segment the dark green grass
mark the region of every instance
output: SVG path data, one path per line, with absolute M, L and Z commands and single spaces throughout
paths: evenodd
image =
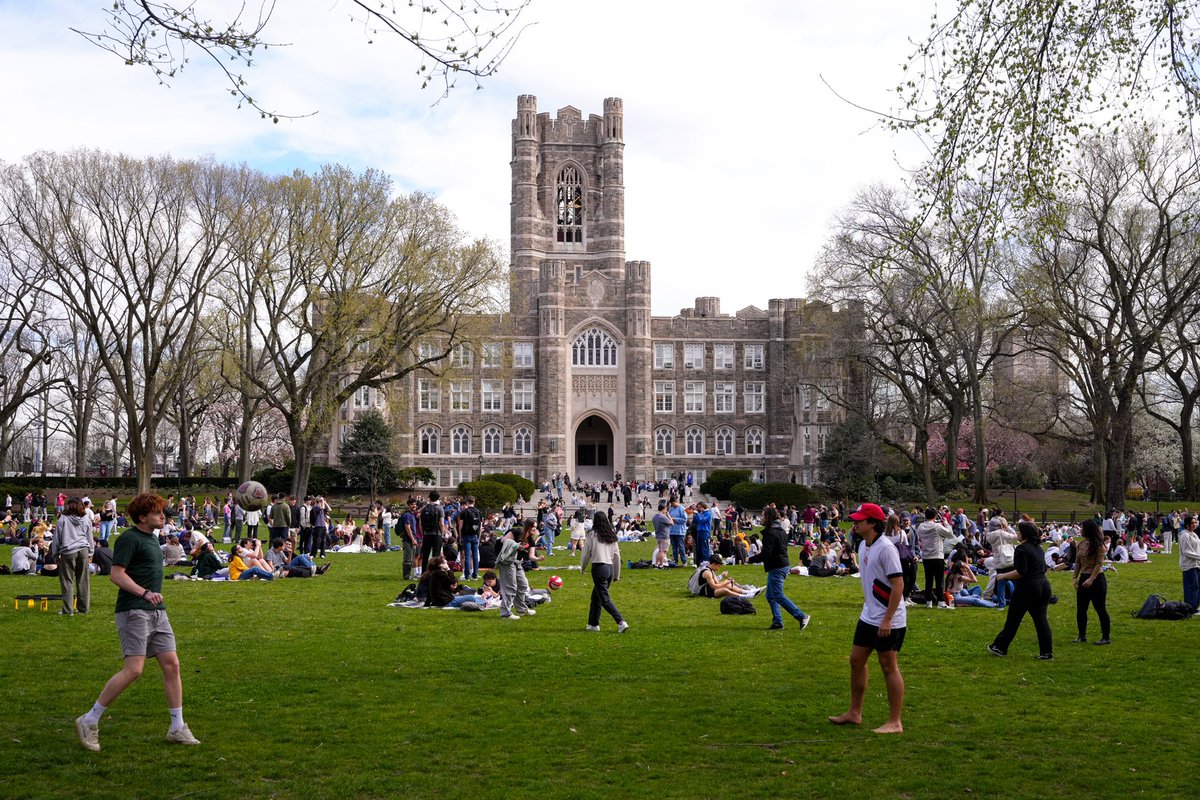
M 808 631 L 769 632 L 766 602 L 757 598 L 757 617 L 722 617 L 713 602 L 686 595 L 687 571 L 625 570 L 612 595 L 633 626 L 622 636 L 606 616 L 599 635 L 583 631 L 590 583 L 576 571 L 557 570 L 567 584 L 536 617 L 505 623 L 496 614 L 384 608 L 401 587 L 399 554 L 332 556 L 334 567 L 323 579 L 232 584 L 169 582 L 165 589 L 183 664 L 186 717 L 203 746 L 184 749 L 161 742 L 168 722 L 155 666 L 109 710 L 101 726 L 102 753 L 82 751 L 71 727 L 120 662 L 111 609 L 115 589 L 106 580 L 93 581 L 94 613 L 80 618 L 11 608 L 11 594 L 55 589 L 55 580 L 1 577 L 0 642 L 7 685 L 0 725 L 0 797 L 522 798 L 991 797 L 1182 797 L 1192 793 L 1197 735 L 1197 622 L 1142 622 L 1128 615 L 1152 592 L 1181 596 L 1176 555 L 1110 575 L 1113 646 L 1074 645 L 1074 598 L 1065 574 L 1051 577 L 1062 602 L 1051 608 L 1057 660 L 1039 663 L 1031 624 L 1026 623 L 1005 660 L 984 651 L 1003 621 L 1003 611 L 913 609 L 901 662 L 908 688 L 902 737 L 877 737 L 869 731 L 887 715 L 882 679 L 873 663 L 862 729 L 831 727 L 824 717 L 844 710 L 848 697 L 846 658 L 861 599 L 858 580 L 789 578 L 786 592 L 815 619 Z M 763 583 L 760 568 L 736 567 L 740 581 Z M 649 545 L 622 545 L 626 558 L 648 557 Z M 542 586 L 553 569 L 529 575 Z

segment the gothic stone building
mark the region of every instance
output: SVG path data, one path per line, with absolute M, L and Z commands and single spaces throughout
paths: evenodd
M 586 118 L 570 105 L 552 115 L 537 112 L 535 96 L 519 96 L 512 126 L 511 277 L 510 313 L 494 320 L 494 339 L 455 352 L 453 376 L 441 381 L 413 374 L 402 389 L 408 399 L 397 413 L 402 465 L 431 467 L 438 486 L 449 487 L 484 473 L 510 471 L 538 481 L 560 472 L 593 480 L 658 477 L 686 470 L 698 481 L 715 468 L 744 468 L 771 481 L 815 482 L 818 454 L 839 413 L 827 395 L 841 390 L 846 377 L 819 365 L 833 309 L 800 299 L 771 299 L 766 312 L 752 305 L 732 315 L 721 313 L 719 298 L 703 297 L 674 317 L 651 316 L 651 263 L 625 260 L 622 100 L 606 98 L 602 114 Z M 338 425 L 342 436 L 358 409 L 383 404 L 375 390 L 364 390 L 344 409 Z M 336 445 L 330 443 L 330 461 L 336 462 Z

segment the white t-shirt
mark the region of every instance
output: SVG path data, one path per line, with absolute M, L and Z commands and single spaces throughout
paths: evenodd
M 897 548 L 887 537 L 880 535 L 869 547 L 865 539 L 859 544 L 858 559 L 864 597 L 864 602 L 860 620 L 874 626 L 881 624 L 888 608 L 892 590 L 890 578 L 903 575 Z M 906 627 L 906 607 L 901 601 L 892 619 L 893 629 Z
M 1052 568 L 1056 565 L 1053 556 L 1057 555 L 1061 557 L 1061 553 L 1058 546 L 1052 546 L 1045 551 L 1044 560 L 1047 567 Z

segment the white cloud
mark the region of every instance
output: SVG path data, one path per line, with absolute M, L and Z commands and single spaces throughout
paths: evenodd
M 327 0 L 289 0 L 278 5 L 270 39 L 292 45 L 263 52 L 249 77 L 254 95 L 280 111 L 320 113 L 274 125 L 235 107 L 211 66 L 195 59 L 169 89 L 159 86 L 145 69 L 127 67 L 66 29 L 101 25 L 101 14 L 92 0 L 27 3 L 0 0 L 0 71 L 9 77 L 4 126 L 0 126 L 0 158 L 11 161 L 37 149 L 103 148 L 137 155 L 168 152 L 180 158 L 204 154 L 282 172 L 333 161 L 388 171 L 402 190 L 429 190 L 453 209 L 467 231 L 508 241 L 510 128 L 518 94 L 537 94 L 540 112 L 570 105 L 598 115 L 604 97 L 622 96 L 625 108 L 627 257 L 654 263 L 654 313 L 674 313 L 698 295 L 720 295 L 725 311 L 805 292 L 805 276 L 825 239 L 831 216 L 868 182 L 896 180 L 921 157 L 916 144 L 878 128 L 874 117 L 840 101 L 821 81 L 822 74 L 840 93 L 868 107 L 890 109 L 901 62 L 926 27 L 931 6 L 873 0 L 853 4 L 610 1 L 590 4 L 536 0 L 527 12 L 531 25 L 499 73 L 478 92 L 466 85 L 435 106 L 436 92 L 419 90 L 414 53 L 382 36 L 367 46 L 363 30 L 348 21 L 348 4 Z

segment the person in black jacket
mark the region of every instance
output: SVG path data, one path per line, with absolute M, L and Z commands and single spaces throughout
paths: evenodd
M 788 537 L 780 522 L 780 514 L 773 505 L 764 510 L 762 522 L 764 526 L 761 557 L 763 566 L 767 574 L 767 585 L 766 596 L 772 615 L 770 630 L 784 629 L 781 608 L 786 609 L 800 624 L 800 631 L 807 627 L 811 618 L 803 612 L 784 594 L 783 587 L 784 581 L 789 572 L 789 563 L 787 550 Z
M 996 580 L 1015 580 L 1015 589 L 1009 605 L 1005 626 L 988 648 L 991 653 L 998 656 L 1005 656 L 1026 612 L 1033 619 L 1039 646 L 1038 660 L 1049 660 L 1053 658 L 1052 634 L 1047 617 L 1047 609 L 1051 595 L 1051 588 L 1046 576 L 1046 567 L 1044 555 L 1040 545 L 1041 531 L 1033 522 L 1023 521 L 1018 524 L 1019 543 L 1014 554 L 1014 569 L 997 575 Z

